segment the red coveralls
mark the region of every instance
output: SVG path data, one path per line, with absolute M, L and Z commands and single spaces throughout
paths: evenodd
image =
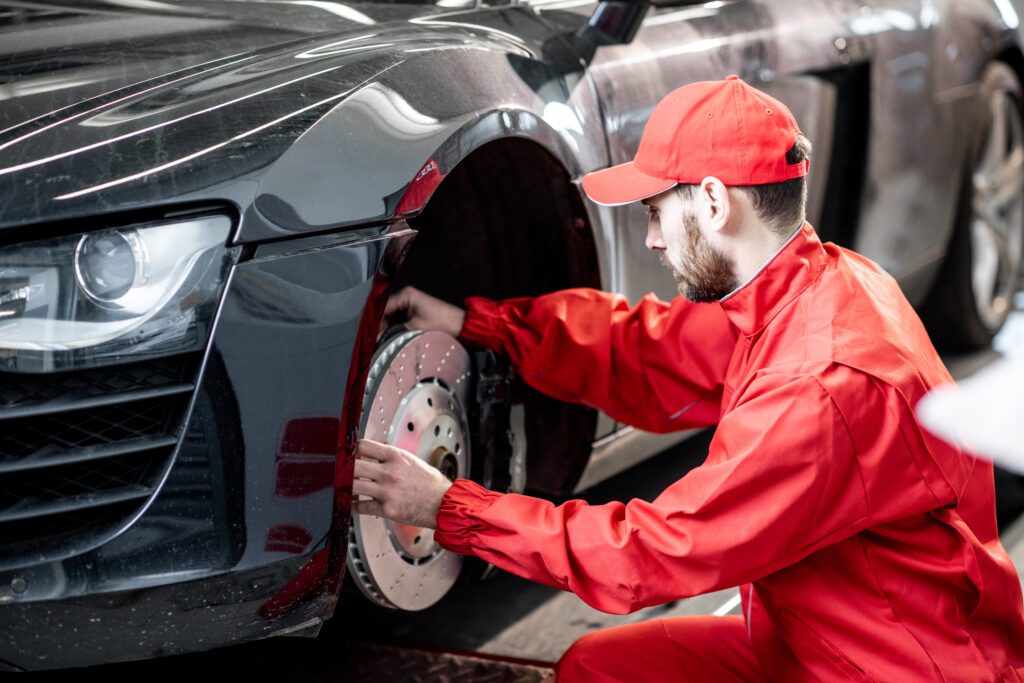
M 923 432 L 914 420 L 913 407 L 930 387 L 951 381 L 916 315 L 892 278 L 866 258 L 821 241 L 806 223 L 757 276 L 719 304 L 693 304 L 680 297 L 666 304 L 649 295 L 631 309 L 622 297 L 584 288 L 498 303 L 470 297 L 462 339 L 506 352 L 529 384 L 560 399 L 586 403 L 641 429 L 663 432 L 719 423 L 705 463 L 676 482 L 654 500 L 591 506 L 575 500 L 556 507 L 543 499 L 489 491 L 468 480 L 457 480 L 440 503 L 435 539 L 450 550 L 476 555 L 517 575 L 571 592 L 598 609 L 618 614 L 740 584 L 744 617 L 678 617 L 600 631 L 577 642 L 559 663 L 559 681 L 771 680 L 776 681 L 1024 681 L 1024 617 L 1019 579 L 996 534 L 992 467 Z

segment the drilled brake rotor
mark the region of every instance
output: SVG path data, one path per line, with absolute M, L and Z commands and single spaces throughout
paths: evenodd
M 377 351 L 367 379 L 361 424 L 363 437 L 397 446 L 425 460 L 452 478 L 468 476 L 470 463 L 470 434 L 466 414 L 469 396 L 470 360 L 466 351 L 455 339 L 445 333 L 411 331 L 395 336 Z M 422 610 L 437 602 L 454 584 L 462 565 L 462 557 L 446 551 L 433 541 L 433 530 L 395 523 L 378 516 L 354 514 L 347 561 L 349 574 L 367 597 L 381 606 L 406 610 Z

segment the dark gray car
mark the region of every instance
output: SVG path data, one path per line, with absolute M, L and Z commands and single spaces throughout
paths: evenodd
M 436 603 L 462 571 L 485 571 L 435 547 L 429 531 L 349 516 L 353 444 L 362 433 L 403 445 L 448 472 L 499 488 L 559 496 L 588 487 L 684 436 L 644 434 L 585 407 L 556 401 L 521 385 L 503 359 L 437 333 L 377 332 L 388 292 L 409 283 L 455 303 L 467 295 L 526 296 L 576 285 L 671 297 L 675 283 L 643 247 L 644 213 L 639 206 L 599 207 L 582 200 L 581 175 L 632 158 L 650 109 L 666 92 L 688 82 L 736 74 L 787 102 L 816 148 L 810 179 L 810 218 L 825 238 L 854 247 L 892 272 L 942 341 L 959 346 L 985 345 L 1004 322 L 1019 271 L 1024 215 L 1020 78 L 1024 68 L 1014 11 L 1006 0 L 726 0 L 645 4 L 621 1 L 375 3 L 319 1 L 0 0 L 0 669 L 47 669 L 174 654 L 285 633 L 315 634 L 348 582 L 381 606 L 414 610 Z

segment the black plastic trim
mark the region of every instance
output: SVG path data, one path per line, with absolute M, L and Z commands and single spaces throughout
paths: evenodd
M 137 485 L 133 485 L 125 487 L 106 491 L 102 493 L 88 493 L 62 498 L 58 500 L 11 511 L 0 512 L 0 523 L 29 519 L 87 509 L 93 509 L 133 500 L 147 498 L 153 495 L 154 491 L 152 487 Z
M 96 460 L 143 452 L 161 448 L 170 448 L 177 445 L 178 437 L 171 435 L 148 438 L 128 440 L 105 445 L 61 451 L 55 454 L 38 455 L 9 462 L 0 462 L 0 475 L 12 472 L 46 468 L 69 464 Z
M 61 399 L 38 404 L 4 409 L 0 410 L 0 421 L 30 417 L 38 417 L 60 413 L 134 402 L 189 393 L 195 390 L 195 383 L 178 383 L 167 386 L 73 399 Z M 4 471 L 0 465 L 0 472 Z

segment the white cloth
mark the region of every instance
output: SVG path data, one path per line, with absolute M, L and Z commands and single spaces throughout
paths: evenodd
M 969 452 L 989 458 L 1005 469 L 1024 474 L 1024 354 L 1016 357 L 999 359 L 961 382 L 935 388 L 919 402 L 915 412 L 921 424 L 935 434 L 957 444 Z

